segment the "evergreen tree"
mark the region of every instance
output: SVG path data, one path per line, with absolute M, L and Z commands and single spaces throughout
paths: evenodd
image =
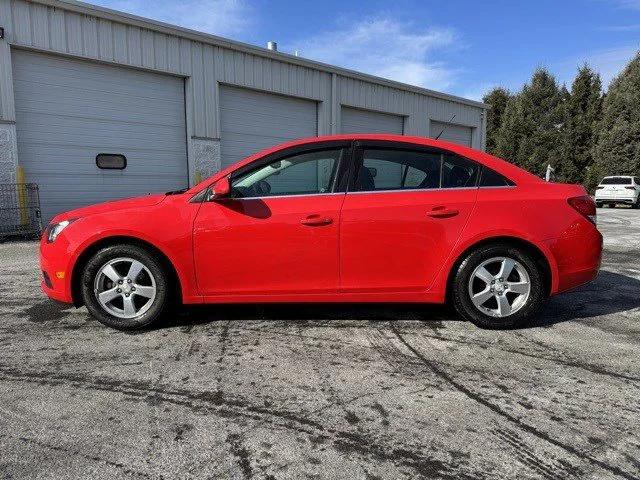
M 500 127 L 502 123 L 503 114 L 511 95 L 507 90 L 501 87 L 496 87 L 483 96 L 483 102 L 487 104 L 491 107 L 488 111 L 486 125 L 486 133 L 487 137 L 486 142 L 486 151 L 492 154 L 495 154 L 497 150 L 497 138 Z
M 508 100 L 503 113 L 501 124 L 496 136 L 495 156 L 496 155 L 513 163 L 517 163 L 519 147 L 523 142 L 526 135 L 525 123 L 524 119 L 525 115 L 520 97 L 520 92 L 516 95 L 512 95 Z
M 540 68 L 535 71 L 529 84 L 525 85 L 520 93 L 511 98 L 507 103 L 503 116 L 502 124 L 498 132 L 497 147 L 497 154 L 537 175 L 543 175 L 546 169 L 547 162 L 556 168 L 561 157 L 560 141 L 564 118 L 564 109 L 563 94 L 555 79 L 546 69 Z
M 599 175 L 640 175 L 640 53 L 638 53 L 617 78 L 613 80 L 603 101 L 602 114 L 598 129 L 597 139 L 593 152 L 595 166 L 589 174 L 589 187 L 593 187 L 600 179 Z
M 579 70 L 572 84 L 571 92 L 566 95 L 564 115 L 565 119 L 562 134 L 562 153 L 561 160 L 557 168 L 557 173 L 564 181 L 572 183 L 581 183 L 585 181 L 587 173 L 593 164 L 593 148 L 596 132 L 596 128 L 602 113 L 602 87 L 600 76 L 584 64 Z

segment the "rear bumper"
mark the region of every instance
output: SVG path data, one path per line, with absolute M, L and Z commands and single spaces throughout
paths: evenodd
M 609 202 L 622 203 L 632 204 L 636 202 L 639 196 L 638 192 L 634 190 L 616 190 L 618 191 L 604 193 L 600 193 L 597 191 L 595 195 L 595 201 L 605 203 Z
M 603 243 L 602 234 L 595 228 L 590 228 L 589 232 L 578 235 L 568 236 L 548 241 L 547 244 L 557 263 L 557 286 L 552 294 L 560 293 L 590 282 L 596 278 L 601 264 Z
M 596 202 L 599 203 L 618 203 L 633 204 L 637 201 L 636 200 L 635 198 L 596 198 Z

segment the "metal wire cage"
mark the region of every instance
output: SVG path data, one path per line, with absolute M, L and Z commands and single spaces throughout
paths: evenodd
M 42 225 L 38 185 L 33 183 L 16 183 L 14 184 L 0 184 L 0 240 L 9 237 L 17 236 L 24 237 L 36 237 L 41 233 Z

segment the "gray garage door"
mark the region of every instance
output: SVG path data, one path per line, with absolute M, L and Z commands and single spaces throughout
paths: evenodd
M 379 133 L 404 134 L 403 129 L 404 119 L 402 116 L 352 108 L 342 107 L 341 112 L 341 129 L 342 133 Z
M 58 212 L 101 201 L 187 187 L 188 179 L 183 81 L 179 78 L 52 56 L 14 50 L 12 54 L 16 108 L 19 163 L 24 168 L 27 181 L 39 184 L 44 222 Z M 95 158 L 98 153 L 124 154 L 128 163 L 124 170 L 101 170 L 96 165 Z
M 444 128 L 444 132 L 439 138 L 439 139 L 463 145 L 469 147 L 472 145 L 472 128 L 458 125 L 452 125 L 432 120 L 430 123 L 430 137 L 435 138 Z
M 317 103 L 313 101 L 259 92 L 247 89 L 225 86 L 221 86 L 219 94 L 220 100 L 221 134 L 221 157 L 223 167 L 230 165 L 255 152 L 289 140 L 317 136 Z

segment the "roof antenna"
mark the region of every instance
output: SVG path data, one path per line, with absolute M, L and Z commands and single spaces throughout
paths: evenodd
M 448 125 L 449 124 L 453 121 L 456 116 L 455 112 L 451 117 L 451 119 L 447 122 L 445 122 L 445 126 L 442 130 L 435 138 L 435 140 L 438 140 L 440 137 L 445 131 Z

